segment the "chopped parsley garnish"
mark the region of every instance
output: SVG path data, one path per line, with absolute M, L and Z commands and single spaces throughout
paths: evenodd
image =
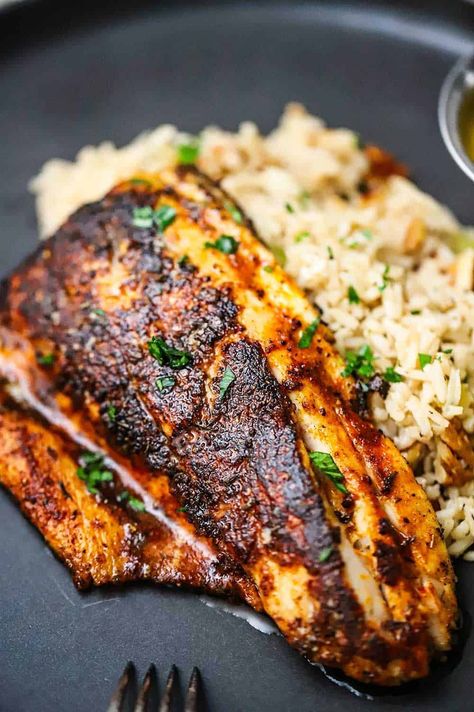
M 280 266 L 284 268 L 286 264 L 286 254 L 283 248 L 282 248 L 278 246 L 271 246 L 270 249 L 276 260 Z
M 332 260 L 334 259 L 334 254 L 332 248 L 329 246 L 327 246 L 327 250 L 329 259 Z
M 131 496 L 128 499 L 128 504 L 134 511 L 139 512 L 144 512 L 145 510 L 145 505 L 143 501 L 135 497 Z
M 129 182 L 135 185 L 151 186 L 152 184 L 150 181 L 142 178 L 132 178 Z
M 314 451 L 309 453 L 310 460 L 316 468 L 330 479 L 338 490 L 346 494 L 348 491 L 344 484 L 344 477 L 330 454 L 318 451 Z
M 239 242 L 233 237 L 229 235 L 220 235 L 218 239 L 214 242 L 205 242 L 205 247 L 211 249 L 215 249 L 225 254 L 235 254 L 239 246 Z
M 288 202 L 285 205 L 285 207 L 288 213 L 293 214 L 295 211 L 294 207 Z
M 424 367 L 432 362 L 432 358 L 431 355 L 426 354 L 422 353 L 419 353 L 418 356 L 419 364 L 421 369 L 424 369 Z
M 107 316 L 106 313 L 103 309 L 99 308 L 95 308 L 91 310 L 91 313 L 99 317 L 105 317 Z
M 107 416 L 111 422 L 115 422 L 117 415 L 117 410 L 115 406 L 110 404 L 107 408 Z
M 351 375 L 355 375 L 364 378 L 370 378 L 374 373 L 374 368 L 373 364 L 374 358 L 373 352 L 369 346 L 365 344 L 356 352 L 352 351 L 348 351 L 345 356 L 346 366 L 340 375 L 347 377 Z
M 174 386 L 176 381 L 174 377 L 168 376 L 164 376 L 156 379 L 155 383 L 156 387 L 160 392 L 166 390 L 170 389 L 171 390 Z
M 181 267 L 185 266 L 188 263 L 189 259 L 188 255 L 184 254 L 186 255 L 182 255 L 178 260 L 178 265 Z
M 117 497 L 118 501 L 122 502 L 126 502 L 134 511 L 139 512 L 144 512 L 146 508 L 143 501 L 131 495 L 127 490 L 123 490 Z
M 448 349 L 444 349 L 441 351 L 445 354 L 449 355 L 453 353 L 453 349 L 451 348 L 446 348 Z
M 353 304 L 357 304 L 360 302 L 360 298 L 357 292 L 354 287 L 351 284 L 348 289 L 348 297 L 349 303 Z
M 224 204 L 225 209 L 227 210 L 233 219 L 236 223 L 241 224 L 243 223 L 243 216 L 241 212 L 237 209 L 235 205 L 228 201 L 227 200 Z
M 160 363 L 160 365 L 167 365 L 174 369 L 180 369 L 185 367 L 192 361 L 192 357 L 189 352 L 180 350 L 168 345 L 162 337 L 153 336 L 148 343 L 148 348 L 150 355 Z
M 186 513 L 188 510 L 187 506 L 185 504 L 184 506 L 177 508 L 176 511 L 178 513 Z
M 415 315 L 420 315 L 422 313 L 421 310 L 417 309 L 415 309 L 410 311 L 410 314 Z
M 233 371 L 227 366 L 225 369 L 219 385 L 219 400 L 223 399 L 227 391 L 230 386 L 234 381 L 236 377 Z
M 382 292 L 386 289 L 390 281 L 389 274 L 390 270 L 390 266 L 386 264 L 384 271 L 382 275 L 382 282 L 378 287 L 379 291 Z
M 304 329 L 298 342 L 298 347 L 304 349 L 309 348 L 311 344 L 320 322 L 320 317 L 317 317 Z
M 295 237 L 295 242 L 298 243 L 302 242 L 304 240 L 309 237 L 310 237 L 310 235 L 309 231 L 302 231 L 298 233 L 297 233 Z
M 194 164 L 197 160 L 199 156 L 200 150 L 200 145 L 198 139 L 194 139 L 187 143 L 180 144 L 177 148 L 178 160 L 180 164 L 185 165 L 190 165 Z
M 373 232 L 369 228 L 365 228 L 361 230 L 360 231 L 361 235 L 367 239 L 370 240 L 374 239 L 373 238 Z
M 84 452 L 79 459 L 79 466 L 77 470 L 77 476 L 86 483 L 87 488 L 90 493 L 95 494 L 99 493 L 98 485 L 104 482 L 109 482 L 113 480 L 113 474 L 104 467 L 104 458 L 101 454 L 92 452 Z
M 151 206 L 146 206 L 142 207 L 137 207 L 133 209 L 133 226 L 140 228 L 150 228 L 153 226 L 153 222 L 154 212 Z
M 355 147 L 359 150 L 364 150 L 365 146 L 365 144 L 358 133 L 354 133 L 354 141 Z
M 53 353 L 48 353 L 44 354 L 37 354 L 36 359 L 38 364 L 45 367 L 49 367 L 53 365 L 55 361 L 55 354 Z
M 176 210 L 170 206 L 164 205 L 155 210 L 150 206 L 146 206 L 134 208 L 133 213 L 133 226 L 140 228 L 151 228 L 155 226 L 159 232 L 163 232 L 176 218 Z
M 154 211 L 154 221 L 157 228 L 159 232 L 163 232 L 167 227 L 173 223 L 176 217 L 176 211 L 173 207 L 165 205 L 161 207 Z
M 274 271 L 274 267 L 271 265 L 265 265 L 263 268 L 264 271 L 268 273 L 272 273 Z
M 390 383 L 396 383 L 401 382 L 404 380 L 403 376 L 396 371 L 393 367 L 388 367 L 385 371 L 383 375 L 384 380 Z
M 328 546 L 328 547 L 323 548 L 320 553 L 318 558 L 320 563 L 323 563 L 327 561 L 330 557 L 333 551 L 333 547 L 332 546 Z

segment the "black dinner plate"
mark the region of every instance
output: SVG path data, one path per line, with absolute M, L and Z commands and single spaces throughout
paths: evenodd
M 254 119 L 264 131 L 272 128 L 287 100 L 298 100 L 332 124 L 351 127 L 365 138 L 389 149 L 410 166 L 419 185 L 449 205 L 464 223 L 474 223 L 474 187 L 454 164 L 441 141 L 436 118 L 437 97 L 442 80 L 458 55 L 469 51 L 474 39 L 474 6 L 464 2 L 387 2 L 217 3 L 103 2 L 47 2 L 42 0 L 8 6 L 0 16 L 0 277 L 33 248 L 37 240 L 33 201 L 26 188 L 29 179 L 50 156 L 72 158 L 81 146 L 109 138 L 122 145 L 144 129 L 169 121 L 193 132 L 212 122 L 234 130 L 241 120 Z M 142 675 L 151 660 L 156 662 L 162 682 L 172 661 L 186 678 L 194 664 L 202 670 L 208 709 L 214 712 L 334 712 L 344 710 L 421 710 L 456 712 L 473 710 L 474 638 L 468 638 L 462 655 L 456 653 L 425 682 L 365 699 L 336 686 L 289 648 L 281 637 L 264 635 L 240 620 L 203 604 L 195 593 L 142 585 L 77 593 L 68 574 L 4 492 L 0 497 L 1 562 L 0 567 L 0 711 L 5 712 L 101 712 L 127 659 L 134 659 Z M 459 594 L 467 619 L 474 608 L 474 564 L 458 564 Z

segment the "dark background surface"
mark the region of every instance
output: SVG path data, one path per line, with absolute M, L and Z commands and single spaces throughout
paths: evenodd
M 108 138 L 122 145 L 141 131 L 167 121 L 194 132 L 211 122 L 234 130 L 241 120 L 254 119 L 264 131 L 273 127 L 286 101 L 298 99 L 333 125 L 344 125 L 390 150 L 410 165 L 417 183 L 450 206 L 464 222 L 474 222 L 474 187 L 449 158 L 437 128 L 436 107 L 441 82 L 457 55 L 467 52 L 474 39 L 474 8 L 460 2 L 337 3 L 325 2 L 292 5 L 219 2 L 219 7 L 145 2 L 126 3 L 120 1 L 99 3 L 29 2 L 0 14 L 0 275 L 10 270 L 36 243 L 33 202 L 25 186 L 44 161 L 53 156 L 72 158 L 81 146 Z M 202 668 L 209 710 L 216 712 L 297 712 L 409 709 L 452 712 L 473 710 L 474 639 L 468 640 L 461 661 L 449 675 L 439 672 L 417 687 L 370 701 L 359 699 L 328 681 L 277 637 L 262 635 L 243 621 L 203 605 L 195 594 L 143 586 L 76 593 L 66 570 L 56 560 L 7 495 L 0 494 L 0 637 L 1 673 L 0 708 L 1 712 L 102 711 L 125 662 L 133 658 L 142 674 L 151 660 L 157 663 L 162 682 L 172 661 L 187 679 L 193 664 Z M 474 610 L 474 566 L 460 565 L 460 598 L 466 610 Z

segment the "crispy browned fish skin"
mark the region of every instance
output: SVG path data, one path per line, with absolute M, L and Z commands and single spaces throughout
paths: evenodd
M 76 586 L 81 589 L 91 586 L 145 580 L 167 584 L 191 586 L 210 593 L 240 598 L 259 610 L 261 604 L 251 583 L 229 560 L 217 554 L 210 543 L 196 535 L 181 515 L 169 516 L 169 521 L 161 521 L 151 515 L 134 512 L 126 503 L 120 504 L 112 498 L 100 500 L 89 493 L 84 482 L 77 477 L 77 446 L 5 398 L 0 398 L 0 462 L 0 481 L 18 501 L 23 512 L 41 532 L 52 549 L 71 571 Z M 168 495 L 174 508 L 172 493 L 161 492 L 155 487 L 154 493 L 162 504 Z
M 55 364 L 48 371 L 56 391 L 63 391 L 81 414 L 122 453 L 149 468 L 167 472 L 192 521 L 224 551 L 241 564 L 257 584 L 264 606 L 293 645 L 312 659 L 339 666 L 355 678 L 393 685 L 426 674 L 434 648 L 448 649 L 456 612 L 451 565 L 431 508 L 404 460 L 389 442 L 349 408 L 353 384 L 340 376 L 343 364 L 326 339 L 327 331 L 320 326 L 310 349 L 297 348 L 301 327 L 315 319 L 315 312 L 246 225 L 236 224 L 224 207 L 226 199 L 215 186 L 190 170 L 151 178 L 149 184 L 124 184 L 100 202 L 80 210 L 5 285 L 5 327 L 29 339 L 38 353 L 55 352 Z M 133 207 L 166 203 L 175 207 L 179 216 L 162 237 L 151 230 L 132 226 Z M 153 334 L 162 335 L 172 344 L 193 354 L 193 365 L 177 372 L 159 364 L 148 355 L 147 342 Z M 349 495 L 340 494 L 322 474 L 312 472 L 306 448 L 329 451 L 343 473 Z M 223 233 L 235 235 L 240 244 L 236 255 L 226 255 L 208 246 Z M 224 368 L 231 368 L 236 378 L 222 399 L 218 393 Z M 158 391 L 153 382 L 161 375 L 171 375 L 177 380 L 173 390 Z M 112 423 L 106 414 L 111 403 L 119 415 Z M 3 348 L 12 365 L 17 361 L 14 351 Z M 30 363 L 31 383 L 36 384 L 35 365 Z M 190 263 L 177 263 L 186 254 Z

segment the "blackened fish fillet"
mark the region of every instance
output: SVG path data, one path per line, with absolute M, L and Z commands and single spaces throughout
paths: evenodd
M 242 599 L 258 610 L 262 608 L 254 587 L 244 574 L 228 557 L 219 554 L 210 542 L 198 535 L 180 512 L 164 476 L 143 484 L 145 494 L 152 502 L 146 514 L 137 513 L 121 495 L 130 491 L 113 486 L 99 498 L 92 496 L 84 482 L 76 475 L 81 450 L 75 442 L 52 429 L 49 425 L 3 396 L 0 400 L 0 442 L 1 482 L 17 500 L 23 512 L 42 533 L 53 550 L 72 572 L 74 582 L 78 588 L 141 580 L 192 587 L 211 593 Z M 141 477 L 128 469 L 129 481 L 137 487 Z
M 256 237 L 254 231 L 218 187 L 190 168 L 125 182 L 100 201 L 79 210 L 4 285 L 0 366 L 10 383 L 24 381 L 38 399 L 72 419 L 81 428 L 98 436 L 136 468 L 167 476 L 191 523 L 254 581 L 265 611 L 272 616 L 290 643 L 310 659 L 339 667 L 357 679 L 393 685 L 426 674 L 432 655 L 449 648 L 456 615 L 453 572 L 431 505 L 395 446 L 353 410 L 354 383 L 341 375 L 344 365 L 330 343 L 330 335 L 313 308 Z

